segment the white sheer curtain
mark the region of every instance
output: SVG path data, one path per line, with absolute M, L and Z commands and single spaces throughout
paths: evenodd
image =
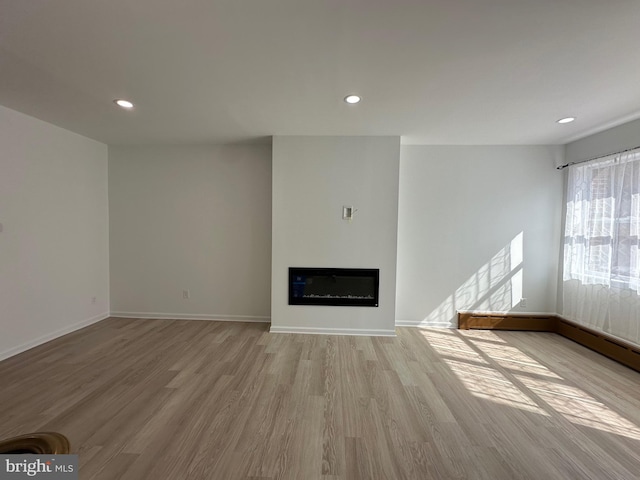
M 590 327 L 640 345 L 640 249 L 639 245 L 640 229 L 640 148 L 629 152 L 570 167 L 568 174 L 567 205 L 564 245 L 563 296 L 563 315 L 567 318 Z

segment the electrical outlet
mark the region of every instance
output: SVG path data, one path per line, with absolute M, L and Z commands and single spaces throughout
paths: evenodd
M 182 298 L 186 300 L 186 299 L 190 299 L 190 294 L 189 290 L 183 290 L 182 294 Z
M 520 308 L 526 308 L 527 306 L 527 299 L 522 297 L 519 303 Z

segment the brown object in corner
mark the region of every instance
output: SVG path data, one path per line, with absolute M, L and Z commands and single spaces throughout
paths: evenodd
M 604 333 L 590 329 L 555 315 L 522 315 L 507 313 L 476 313 L 458 312 L 459 329 L 484 329 L 549 332 L 558 334 L 595 351 L 632 369 L 640 372 L 640 348 Z
M 612 359 L 628 367 L 640 372 L 640 348 L 610 336 L 604 333 L 589 329 L 580 325 L 562 318 L 558 318 L 556 333 L 576 342 Z
M 70 444 L 68 440 L 64 435 L 53 432 L 38 432 L 19 436 L 0 441 L 0 454 L 35 454 L 39 455 L 56 454 L 70 454 Z
M 487 329 L 510 330 L 531 331 L 556 332 L 557 317 L 554 315 L 538 315 L 522 314 L 500 313 L 476 313 L 458 312 L 459 329 Z

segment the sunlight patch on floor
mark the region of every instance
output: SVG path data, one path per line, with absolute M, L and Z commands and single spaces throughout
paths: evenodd
M 473 396 L 545 416 L 549 416 L 554 412 L 559 414 L 572 423 L 589 427 L 605 432 L 640 440 L 640 427 L 620 415 L 578 387 L 567 384 L 566 380 L 517 348 L 508 344 L 492 331 L 456 331 L 457 335 L 444 334 L 434 330 L 425 330 L 421 333 L 450 369 Z
M 482 355 L 469 346 L 463 339 L 455 336 L 446 335 L 434 330 L 421 330 L 422 337 L 425 337 L 433 349 L 439 354 L 445 356 L 458 358 L 484 364 L 489 364 Z
M 456 333 L 463 337 L 468 337 L 468 341 L 469 340 L 476 342 L 492 343 L 493 344 L 507 345 L 507 342 L 496 335 L 493 331 L 489 330 L 457 330 Z
M 507 345 L 493 345 L 482 342 L 475 342 L 472 337 L 467 340 L 473 342 L 474 346 L 479 349 L 488 357 L 499 365 L 512 371 L 524 373 L 528 373 L 560 379 L 562 378 L 532 358 L 525 354 L 517 348 Z
M 534 402 L 503 375 L 493 368 L 480 366 L 454 360 L 445 359 L 446 363 L 463 384 L 474 396 L 490 400 L 494 402 L 522 409 L 531 412 L 546 416 L 549 415 Z
M 640 428 L 589 395 L 580 389 L 572 386 L 522 375 L 516 376 L 525 386 L 571 422 L 608 432 L 640 440 Z

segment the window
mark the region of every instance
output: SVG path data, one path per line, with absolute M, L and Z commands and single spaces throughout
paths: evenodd
M 607 157 L 598 161 L 583 164 L 572 167 L 569 172 L 567 195 L 567 210 L 565 234 L 564 280 L 577 280 L 584 284 L 595 284 L 638 291 L 640 287 L 639 259 L 640 213 L 640 149 L 621 155 Z

